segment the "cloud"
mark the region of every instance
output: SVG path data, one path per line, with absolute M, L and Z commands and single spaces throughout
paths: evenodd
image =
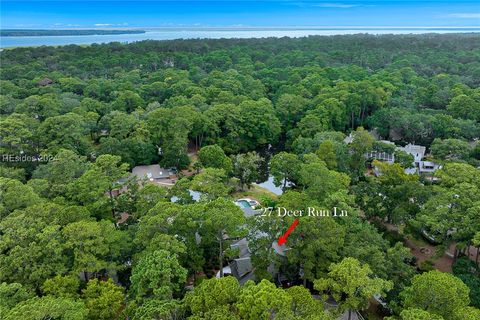
M 97 23 L 93 25 L 99 27 L 106 26 L 113 26 L 113 24 L 105 23 Z
M 480 19 L 480 13 L 455 13 L 447 15 L 447 17 L 454 18 L 472 19 Z
M 360 5 L 351 4 L 333 3 L 321 3 L 323 4 L 319 4 L 313 5 L 317 7 L 332 8 L 348 8 L 357 7 Z

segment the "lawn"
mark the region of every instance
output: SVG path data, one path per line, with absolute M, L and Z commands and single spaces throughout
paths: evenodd
M 252 185 L 248 190 L 244 191 L 239 191 L 232 194 L 233 198 L 235 199 L 244 198 L 246 197 L 254 199 L 260 202 L 262 198 L 266 197 L 275 200 L 279 197 L 278 196 L 270 191 L 257 185 Z

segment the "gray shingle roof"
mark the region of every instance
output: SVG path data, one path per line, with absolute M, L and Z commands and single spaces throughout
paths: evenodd
M 133 168 L 132 173 L 139 179 L 160 179 L 169 178 L 171 174 L 168 169 L 161 168 L 157 163 L 156 165 L 138 166 Z
M 246 257 L 242 258 L 234 259 L 230 264 L 231 270 L 232 268 L 232 273 L 235 277 L 240 278 L 241 278 L 252 271 L 254 269 L 253 268 L 250 257 Z

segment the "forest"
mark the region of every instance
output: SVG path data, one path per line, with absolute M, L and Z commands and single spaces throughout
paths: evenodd
M 460 34 L 311 36 L 302 38 L 202 39 L 4 49 L 0 53 L 0 318 L 6 320 L 161 319 L 333 320 L 345 313 L 349 320 L 360 313 L 365 319 L 412 320 L 459 320 L 480 319 L 480 108 L 480 35 Z M 298 210 L 339 208 L 348 212 L 348 217 L 301 217 L 282 253 L 274 245 L 296 218 L 246 213 L 234 200 L 253 197 L 262 208 Z M 175 174 L 169 187 L 130 174 L 135 167 L 158 164 Z M 235 244 L 246 240 L 252 267 L 250 279 L 224 275 L 224 268 L 239 260 L 241 250 Z M 425 147 L 424 161 L 438 165 L 432 174 L 409 174 L 415 157 L 401 149 L 413 144 Z M 278 195 L 257 185 L 269 176 L 281 191 Z M 395 154 L 393 163 L 365 155 Z

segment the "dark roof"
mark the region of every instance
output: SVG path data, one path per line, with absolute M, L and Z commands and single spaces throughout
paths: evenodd
M 53 80 L 52 80 L 48 78 L 44 78 L 38 82 L 38 85 L 41 86 L 47 86 L 53 84 Z
M 250 255 L 250 252 L 248 246 L 248 241 L 245 239 L 247 238 L 243 238 L 229 246 L 233 249 L 239 249 L 239 257 L 245 257 Z
M 238 279 L 242 278 L 244 276 L 253 271 L 253 268 L 250 257 L 246 257 L 242 258 L 235 259 L 230 263 L 231 271 L 232 269 L 232 274 Z

